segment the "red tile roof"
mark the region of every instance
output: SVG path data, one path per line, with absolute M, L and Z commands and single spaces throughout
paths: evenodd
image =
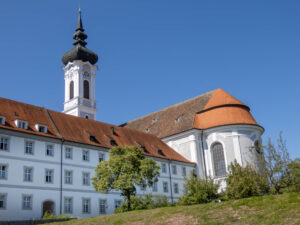
M 46 136 L 59 139 L 62 138 L 67 141 L 108 148 L 112 147 L 113 142 L 120 146 L 131 145 L 136 145 L 143 146 L 146 150 L 145 155 L 161 158 L 191 163 L 191 162 L 183 157 L 154 135 L 127 128 L 121 127 L 92 120 L 77 117 L 39 107 L 18 102 L 7 99 L 0 98 L 0 116 L 6 116 L 6 125 L 0 125 L 0 128 L 8 129 L 37 135 Z M 25 130 L 16 127 L 14 121 L 17 119 L 28 121 L 29 128 Z M 35 124 L 40 124 L 48 126 L 48 132 L 47 134 L 39 132 L 35 129 Z M 161 149 L 162 154 L 159 153 Z
M 224 125 L 241 124 L 259 125 L 252 116 L 250 112 L 250 108 L 232 96 L 222 89 L 218 89 L 177 104 L 142 117 L 122 125 L 123 126 L 134 129 L 148 132 L 162 138 L 174 135 L 194 128 L 199 129 L 205 129 Z

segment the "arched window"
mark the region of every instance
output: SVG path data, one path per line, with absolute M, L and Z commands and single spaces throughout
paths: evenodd
M 257 153 L 260 154 L 262 153 L 262 146 L 259 140 L 256 140 L 254 144 L 254 147 Z
M 212 156 L 214 171 L 215 176 L 218 177 L 226 175 L 226 168 L 224 154 L 223 147 L 221 143 L 215 143 L 214 145 L 213 143 L 211 150 L 212 148 Z
M 69 93 L 70 99 L 69 97 L 70 100 L 74 98 L 74 82 L 72 81 L 71 80 L 69 89 Z
M 89 99 L 89 82 L 86 80 L 84 80 L 84 98 Z

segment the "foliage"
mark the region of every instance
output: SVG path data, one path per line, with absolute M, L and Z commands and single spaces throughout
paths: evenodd
M 52 212 L 46 211 L 43 216 L 42 219 L 56 219 L 71 218 L 67 215 L 63 215 L 63 214 L 56 216 L 52 213 Z
M 269 186 L 267 178 L 264 174 L 261 174 L 255 170 L 249 165 L 245 167 L 240 166 L 235 160 L 234 162 L 230 164 L 229 169 L 229 173 L 226 180 L 227 182 L 227 187 L 225 192 L 225 196 L 230 199 L 237 199 L 267 194 L 269 190 Z
M 269 139 L 267 144 L 268 145 L 264 147 L 264 154 L 262 158 L 264 162 L 265 166 L 265 172 L 266 174 L 271 187 L 276 194 L 280 193 L 282 188 L 287 187 L 291 182 L 291 176 L 289 176 L 289 165 L 291 161 L 289 157 L 289 154 L 286 146 L 286 142 L 282 137 L 282 132 L 280 132 L 279 137 L 277 141 L 277 146 L 275 146 L 272 142 L 270 138 Z
M 136 186 L 144 186 L 142 187 L 151 186 L 153 183 L 158 181 L 159 173 L 159 166 L 154 160 L 149 158 L 145 158 L 141 150 L 136 146 L 128 146 L 122 147 L 116 146 L 109 150 L 109 160 L 100 162 L 95 170 L 95 175 L 92 179 L 95 190 L 99 191 L 103 193 L 107 193 L 113 189 L 121 191 L 121 195 L 126 199 L 127 205 L 128 210 L 131 210 L 131 196 L 134 196 L 136 192 Z
M 212 201 L 213 200 L 218 198 L 218 194 L 219 184 L 215 183 L 214 183 L 213 179 L 209 178 L 205 179 L 199 179 L 194 176 L 189 176 L 191 177 L 185 177 L 185 194 L 179 199 L 178 204 L 183 205 L 190 205 L 194 204 L 207 203 Z
M 290 181 L 287 188 L 288 191 L 300 191 L 300 158 L 298 158 L 294 160 L 288 165 L 289 174 L 287 175 L 290 177 L 286 179 Z
M 132 210 L 151 209 L 169 206 L 170 204 L 169 205 L 166 195 L 152 196 L 152 194 L 148 194 L 143 197 L 141 196 L 133 196 L 131 199 L 131 208 Z M 125 202 L 123 202 L 119 208 L 115 209 L 116 214 L 117 213 L 124 212 L 128 211 L 127 204 L 126 200 Z

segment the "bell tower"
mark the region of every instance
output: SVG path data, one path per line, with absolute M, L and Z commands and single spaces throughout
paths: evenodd
M 87 43 L 85 40 L 87 36 L 84 32 L 82 24 L 81 14 L 81 10 L 79 9 L 78 21 L 77 26 L 75 32 L 72 37 L 75 41 L 73 43 L 74 47 L 69 51 L 63 55 L 62 60 L 65 66 L 63 67 L 65 82 L 65 90 L 64 113 L 81 117 L 95 120 L 97 111 L 96 107 L 95 92 L 95 72 L 97 71 L 98 67 L 94 65 L 98 60 L 97 54 L 85 47 Z

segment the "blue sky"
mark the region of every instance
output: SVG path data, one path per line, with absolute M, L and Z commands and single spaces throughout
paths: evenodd
M 100 59 L 98 63 L 99 68 L 96 79 L 96 96 L 98 107 L 98 120 L 115 124 L 120 124 L 217 88 L 222 88 L 249 106 L 254 117 L 265 129 L 264 140 L 270 137 L 275 140 L 282 130 L 292 158 L 300 157 L 298 142 L 300 135 L 300 88 L 300 1 L 254 0 L 250 1 L 216 0 L 207 1 L 193 0 L 138 0 L 82 1 L 66 0 L 62 1 L 18 0 L 1 2 L 0 14 L 1 80 L 0 96 L 59 111 L 63 110 L 64 92 L 64 78 L 62 68 L 61 56 L 72 47 L 72 35 L 76 26 L 78 5 L 82 8 L 83 24 L 89 37 L 87 47 L 98 53 Z

